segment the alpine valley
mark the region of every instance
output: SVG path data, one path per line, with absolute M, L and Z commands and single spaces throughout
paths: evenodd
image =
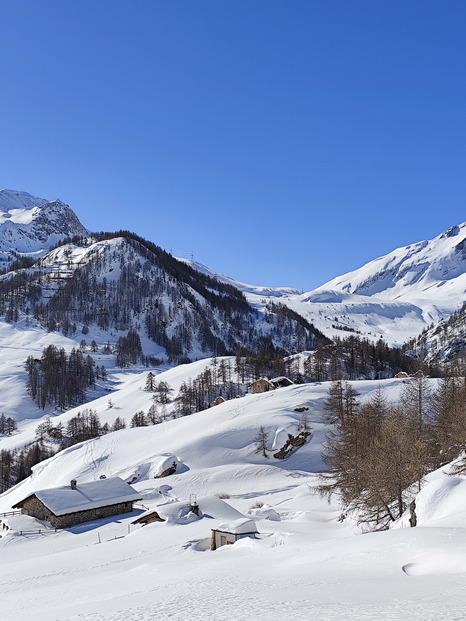
M 301 620 L 374 619 L 423 621 L 461 619 L 465 612 L 466 490 L 464 449 L 466 445 L 466 223 L 456 225 L 432 239 L 398 249 L 309 292 L 244 284 L 193 261 L 181 260 L 133 232 L 90 232 L 65 203 L 38 198 L 22 191 L 1 190 L 0 197 L 0 563 L 1 618 L 7 621 L 171 620 Z M 131 512 L 97 514 L 64 529 L 24 508 L 29 500 L 52 497 L 57 504 L 63 488 L 80 498 L 71 513 L 83 511 L 86 484 L 115 484 L 116 476 L 130 484 L 138 501 Z M 237 536 L 234 545 L 212 545 L 216 532 Z

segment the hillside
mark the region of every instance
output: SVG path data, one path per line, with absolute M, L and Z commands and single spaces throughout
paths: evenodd
M 391 531 L 361 535 L 350 516 L 339 522 L 341 511 L 337 497 L 330 504 L 315 492 L 323 440 L 327 428 L 322 416 L 322 403 L 329 386 L 305 384 L 236 399 L 202 412 L 150 427 L 126 429 L 77 445 L 36 466 L 32 477 L 0 496 L 0 512 L 35 490 L 68 483 L 72 477 L 82 482 L 98 479 L 102 474 L 132 480 L 146 507 L 157 508 L 166 521 L 142 527 L 130 524 L 139 513 L 100 520 L 61 531 L 29 532 L 45 526 L 25 516 L 3 518 L 12 529 L 0 539 L 1 565 L 2 618 L 11 621 L 33 616 L 39 621 L 52 617 L 58 621 L 106 621 L 133 618 L 143 621 L 165 618 L 225 619 L 234 607 L 234 619 L 310 619 L 376 618 L 400 621 L 408 616 L 415 621 L 431 618 L 450 620 L 457 618 L 464 605 L 462 558 L 466 550 L 464 483 L 461 477 L 449 478 L 440 472 L 432 473 L 417 500 L 419 528 L 408 529 L 403 519 Z M 294 409 L 307 404 L 312 433 L 307 443 L 284 462 L 256 454 L 253 440 L 261 424 L 268 430 L 271 448 L 280 444 L 286 432 L 293 432 L 301 414 Z M 144 389 L 146 373 L 123 376 L 111 410 L 104 396 L 92 404 L 103 420 L 119 415 L 128 420 L 135 409 L 148 407 L 150 396 Z M 211 529 L 239 515 L 255 518 L 260 535 L 256 540 L 246 539 L 212 552 L 209 548 Z M 206 363 L 201 361 L 169 370 L 158 376 L 176 387 L 199 373 Z M 389 398 L 396 401 L 402 383 L 388 379 L 380 384 Z M 177 473 L 165 479 L 155 479 L 165 464 L 174 460 L 178 463 Z M 358 382 L 356 386 L 365 400 L 378 387 L 372 382 Z M 200 519 L 188 512 L 190 495 L 194 493 L 202 513 Z M 33 433 L 33 422 L 22 423 L 17 440 Z M 64 422 L 76 412 L 70 411 L 55 418 Z
M 299 342 L 304 349 L 312 349 L 318 340 L 326 338 L 303 318 L 284 306 L 277 306 L 264 313 L 252 308 L 240 291 L 232 286 L 200 273 L 175 259 L 154 244 L 127 232 L 75 238 L 48 252 L 31 267 L 9 272 L 0 278 L 0 312 L 11 322 L 16 322 L 21 316 L 28 315 L 49 331 L 57 331 L 68 337 L 79 329 L 86 335 L 91 328 L 107 332 L 125 332 L 135 328 L 143 339 L 146 335 L 171 362 L 179 362 L 212 354 L 234 353 L 238 346 L 252 351 L 281 349 L 289 353 L 296 351 Z

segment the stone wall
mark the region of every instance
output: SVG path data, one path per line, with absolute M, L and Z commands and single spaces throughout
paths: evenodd
M 45 520 L 50 521 L 53 525 L 52 519 L 55 517 L 51 511 L 39 500 L 34 496 L 33 497 L 25 501 L 22 508 L 22 513 L 36 518 L 41 520 Z
M 23 513 L 37 518 L 43 520 L 47 520 L 56 528 L 67 528 L 85 522 L 130 512 L 133 510 L 133 501 L 128 501 L 113 505 L 100 507 L 99 508 L 70 513 L 60 516 L 56 516 L 40 501 L 34 497 L 25 502 L 23 506 Z

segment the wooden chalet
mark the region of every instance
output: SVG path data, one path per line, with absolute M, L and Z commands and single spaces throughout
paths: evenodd
M 132 512 L 134 502 L 142 500 L 141 496 L 138 492 L 119 477 L 113 477 L 85 483 L 77 484 L 76 480 L 72 480 L 70 485 L 36 491 L 14 505 L 12 509 L 21 509 L 23 514 L 31 516 L 41 520 L 47 520 L 56 528 L 67 528 L 85 522 L 120 514 Z

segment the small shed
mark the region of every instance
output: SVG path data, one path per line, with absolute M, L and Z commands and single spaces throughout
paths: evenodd
M 77 485 L 76 480 L 72 480 L 70 485 L 40 490 L 31 494 L 13 506 L 13 509 L 21 509 L 23 514 L 31 516 L 41 520 L 47 520 L 56 528 L 67 528 L 85 522 L 120 514 L 132 512 L 134 502 L 142 500 L 141 495 L 133 488 L 119 477 L 113 477 Z
M 225 402 L 225 399 L 221 396 L 219 396 L 213 401 L 212 406 L 215 406 Z
M 248 518 L 243 518 L 230 523 L 223 523 L 218 525 L 216 529 L 212 529 L 211 550 L 215 550 L 220 546 L 233 544 L 240 539 L 248 537 L 250 538 L 254 538 L 258 532 L 254 521 Z
M 401 371 L 403 372 L 399 372 L 393 377 L 400 379 L 405 379 L 409 377 L 408 373 Z

